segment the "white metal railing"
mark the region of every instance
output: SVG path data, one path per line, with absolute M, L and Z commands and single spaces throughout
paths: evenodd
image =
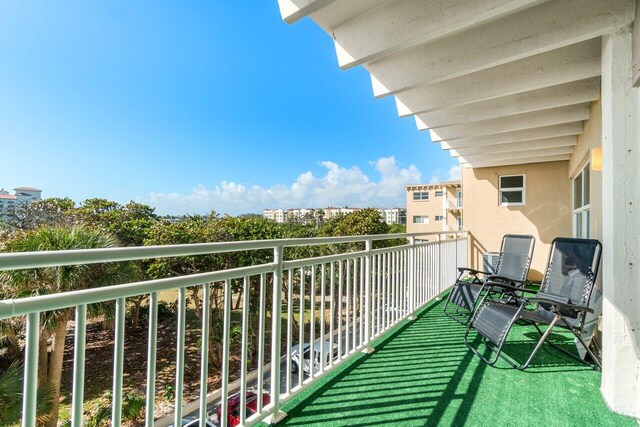
M 449 209 L 455 210 L 463 208 L 462 207 L 462 199 L 448 199 L 446 204 L 446 208 Z
M 185 355 L 186 301 L 187 289 L 199 288 L 202 293 L 202 326 L 200 352 L 200 397 L 197 410 L 201 420 L 208 417 L 209 344 L 211 321 L 211 288 L 217 285 L 223 288 L 223 328 L 220 400 L 221 406 L 220 426 L 227 426 L 230 384 L 239 377 L 241 425 L 253 425 L 268 416 L 276 423 L 283 415 L 281 405 L 335 366 L 362 350 L 369 351 L 370 342 L 416 312 L 422 306 L 454 283 L 457 264 L 466 264 L 467 250 L 466 232 L 425 233 L 231 242 L 166 246 L 0 254 L 0 271 L 59 266 L 211 254 L 227 252 L 273 249 L 273 259 L 270 263 L 35 297 L 0 301 L 0 320 L 26 315 L 22 426 L 35 426 L 40 318 L 43 312 L 75 307 L 75 319 L 72 397 L 72 426 L 82 426 L 87 305 L 115 300 L 112 411 L 112 426 L 121 424 L 126 298 L 150 294 L 146 399 L 146 426 L 154 426 L 158 299 L 158 292 L 177 289 L 177 331 L 174 423 L 179 426 L 183 415 L 183 396 Z M 243 295 L 240 348 L 240 372 L 229 372 L 232 283 L 241 283 Z M 263 407 L 262 398 L 258 398 L 256 415 L 246 418 L 246 393 L 250 387 L 247 349 L 252 333 L 258 337 L 258 357 L 255 389 L 260 393 L 267 388 L 271 402 Z M 308 259 L 283 260 L 284 249 L 292 246 L 333 245 L 359 242 L 364 249 Z M 320 360 L 328 362 L 315 365 L 311 356 L 306 379 L 301 362 L 296 379 L 292 373 L 294 345 L 312 347 L 319 342 Z M 374 249 L 373 242 L 405 238 L 408 244 Z M 257 331 L 250 330 L 249 316 L 258 313 Z M 256 307 L 249 297 L 252 290 L 260 296 Z M 325 355 L 326 348 L 332 351 L 337 350 L 337 357 Z M 271 313 L 271 324 L 269 329 L 267 313 Z M 296 316 L 299 328 L 293 330 Z M 282 361 L 286 367 L 283 373 L 280 368 Z

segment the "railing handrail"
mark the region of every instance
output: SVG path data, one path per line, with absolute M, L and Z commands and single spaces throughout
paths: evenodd
M 165 278 L 134 282 L 110 286 L 14 299 L 0 300 L 0 320 L 35 312 L 58 310 L 79 305 L 86 305 L 123 298 L 128 298 L 156 292 L 216 282 L 242 277 L 274 272 L 276 264 L 272 262 L 248 266 Z M 296 259 L 283 262 L 283 267 L 287 269 L 367 256 L 369 252 L 365 250 L 318 257 Z M 438 243 L 436 242 L 425 242 L 381 248 L 371 251 L 371 254 L 398 251 L 411 246 L 418 247 Z M 441 232 L 435 234 L 453 234 Z
M 14 299 L 0 300 L 0 320 L 30 313 L 58 310 L 79 305 L 85 305 L 148 294 L 152 292 L 158 292 L 209 283 L 219 282 L 240 277 L 257 275 L 263 273 L 270 273 L 274 271 L 275 263 L 264 264 L 186 275 L 176 276 L 167 278 L 148 280 L 81 290 L 71 291 Z
M 90 264 L 183 256 L 206 255 L 227 252 L 268 249 L 276 247 L 312 246 L 343 243 L 388 240 L 411 237 L 453 234 L 449 232 L 439 231 L 435 232 L 404 233 L 352 236 L 301 238 L 258 240 L 170 245 L 89 249 L 50 251 L 5 253 L 0 254 L 0 271 L 84 264 Z

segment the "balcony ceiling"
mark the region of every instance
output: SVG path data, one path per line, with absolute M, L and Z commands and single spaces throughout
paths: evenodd
M 374 97 L 394 96 L 400 117 L 413 117 L 419 130 L 429 132 L 434 143 L 438 143 L 465 166 L 480 167 L 564 160 L 568 160 L 582 130 L 582 122 L 589 118 L 589 102 L 599 99 L 601 66 L 601 36 L 621 29 L 633 23 L 634 0 L 462 0 L 453 2 L 442 0 L 278 0 L 284 21 L 291 23 L 308 16 L 334 39 L 339 66 L 345 70 L 361 64 L 370 72 Z

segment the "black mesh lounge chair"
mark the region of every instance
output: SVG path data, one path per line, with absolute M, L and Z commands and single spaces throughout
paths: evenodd
M 465 267 L 458 267 L 459 275 L 447 299 L 444 309 L 445 314 L 460 323 L 467 324 L 471 318 L 475 307 L 486 288 L 485 283 L 489 281 L 507 283 L 516 286 L 522 286 L 526 284 L 527 277 L 535 243 L 535 237 L 528 235 L 514 235 L 510 234 L 503 237 L 500 255 L 494 272 L 487 272 Z M 450 305 L 455 310 L 449 310 Z
M 480 305 L 473 317 L 464 339 L 468 347 L 487 364 L 492 365 L 501 357 L 514 367 L 522 370 L 527 368 L 545 341 L 555 348 L 580 361 L 584 362 L 578 355 L 564 349 L 549 340 L 549 336 L 555 325 L 565 328 L 573 333 L 595 363 L 600 367 L 600 363 L 583 339 L 582 335 L 586 314 L 594 311 L 588 306 L 597 276 L 602 248 L 600 241 L 590 239 L 556 238 L 552 243 L 546 271 L 539 292 L 524 289 L 507 284 L 487 281 L 486 286 L 495 289 L 499 289 L 511 295 L 511 300 L 487 300 Z M 532 324 L 541 336 L 526 362 L 519 365 L 502 353 L 503 346 L 514 323 L 520 319 Z M 482 338 L 483 344 L 493 352 L 493 358 L 487 359 L 467 340 L 471 329 L 476 330 Z M 523 292 L 534 294 L 528 298 L 519 297 Z M 549 324 L 545 332 L 540 329 L 540 324 Z M 535 304 L 535 309 L 527 308 L 531 304 Z

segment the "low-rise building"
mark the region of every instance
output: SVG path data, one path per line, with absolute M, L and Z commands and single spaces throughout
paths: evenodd
M 395 224 L 406 224 L 407 214 L 407 208 L 393 207 L 395 208 L 383 209 L 378 209 L 381 215 L 383 221 L 390 225 Z
M 263 217 L 280 223 L 289 222 L 299 222 L 306 223 L 314 221 L 322 221 L 353 213 L 361 210 L 364 208 L 344 207 L 339 208 L 330 206 L 325 208 L 303 208 L 279 209 L 263 209 Z M 381 208 L 375 209 L 381 214 L 381 220 L 389 224 L 406 224 L 406 208 L 395 207 L 393 208 Z
M 460 181 L 449 181 L 429 184 L 419 184 L 406 187 L 407 206 L 406 213 L 407 233 L 423 232 L 454 231 L 463 230 L 462 192 L 462 185 Z
M 263 212 L 263 217 L 280 223 L 283 223 L 285 219 L 285 211 L 282 209 L 264 209 Z
M 14 189 L 14 194 L 11 194 L 3 188 L 0 191 L 0 217 L 8 215 L 12 210 L 23 204 L 26 204 L 33 200 L 40 200 L 42 191 L 36 188 L 30 187 L 18 187 Z

